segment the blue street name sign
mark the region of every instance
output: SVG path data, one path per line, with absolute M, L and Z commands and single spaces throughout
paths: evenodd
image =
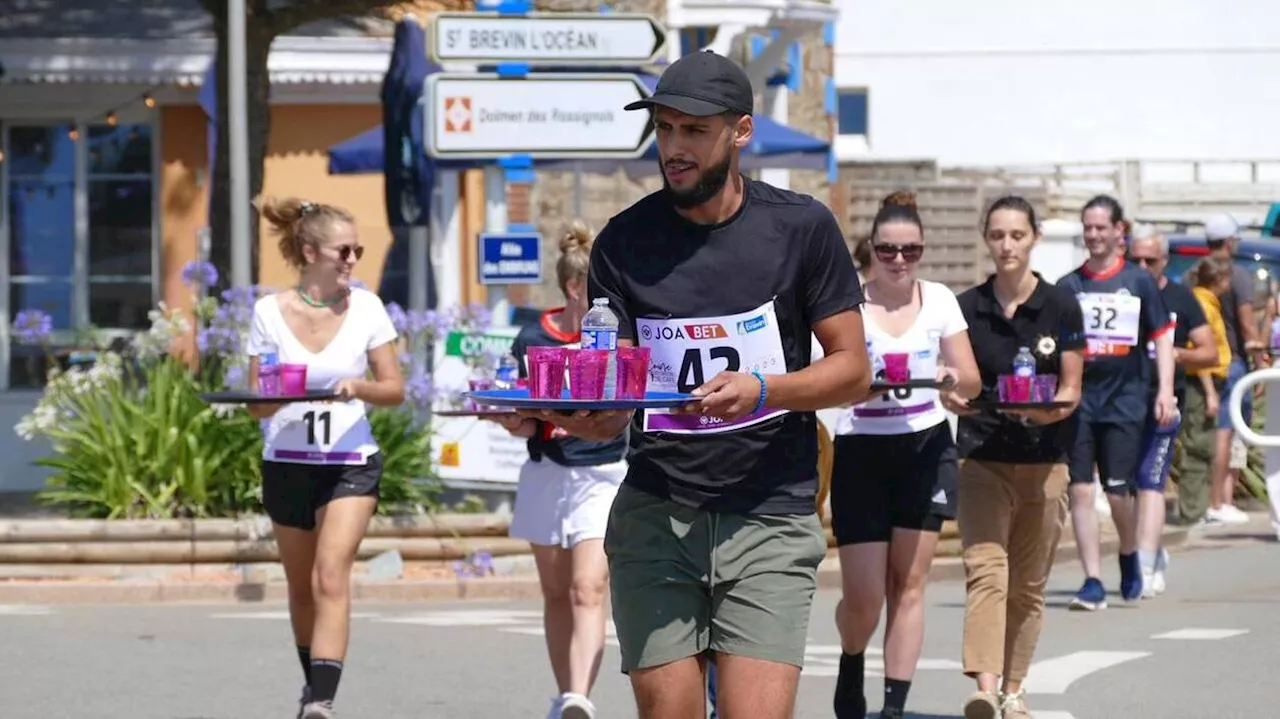
M 480 255 L 479 267 L 481 284 L 489 285 L 504 284 L 537 284 L 542 281 L 541 236 L 537 233 L 522 232 L 518 233 L 487 233 L 479 235 Z

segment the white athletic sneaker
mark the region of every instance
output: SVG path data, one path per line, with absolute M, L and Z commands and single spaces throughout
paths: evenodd
M 1230 503 L 1221 507 L 1218 513 L 1220 520 L 1226 524 L 1231 525 L 1236 525 L 1248 523 L 1250 519 L 1249 515 Z
M 310 702 L 304 708 L 302 715 L 302 719 L 335 719 L 336 715 L 334 710 L 332 701 L 321 701 L 319 702 Z
M 566 693 L 560 697 L 561 702 L 560 719 L 595 719 L 596 711 L 592 702 L 586 697 L 580 694 Z
M 1165 548 L 1161 547 L 1157 555 L 1154 570 L 1152 577 L 1152 588 L 1155 595 L 1161 595 L 1166 589 L 1165 573 L 1169 563 L 1169 554 Z

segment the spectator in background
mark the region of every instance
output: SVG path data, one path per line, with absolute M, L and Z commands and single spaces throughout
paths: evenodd
M 1173 282 L 1164 274 L 1169 260 L 1168 241 L 1148 225 L 1139 225 L 1128 241 L 1128 260 L 1149 272 L 1155 280 L 1171 322 L 1175 323 L 1173 348 L 1175 365 L 1174 390 L 1178 408 L 1185 408 L 1187 401 L 1187 371 L 1215 366 L 1219 360 L 1213 333 L 1195 296 L 1186 286 Z M 1168 554 L 1160 544 L 1166 517 L 1164 492 L 1172 464 L 1176 432 L 1158 432 L 1152 422 L 1148 421 L 1144 438 L 1143 456 L 1136 481 L 1138 493 L 1137 510 L 1137 545 L 1143 580 L 1142 598 L 1150 598 L 1164 592 Z M 1148 343 L 1147 355 L 1154 363 L 1155 351 L 1152 343 Z M 1203 421 L 1203 417 L 1198 416 L 1191 419 Z M 1183 422 L 1189 415 L 1183 412 Z
M 1230 467 L 1234 434 L 1226 401 L 1230 396 L 1235 384 L 1250 370 L 1250 358 L 1254 359 L 1253 366 L 1266 366 L 1265 345 L 1257 339 L 1258 329 L 1253 304 L 1255 293 L 1253 279 L 1246 269 L 1233 262 L 1239 238 L 1239 225 L 1231 216 L 1225 213 L 1211 216 L 1205 223 L 1206 238 L 1211 257 L 1221 258 L 1232 264 L 1229 288 L 1220 294 L 1219 298 L 1231 359 L 1225 384 L 1220 394 L 1218 419 L 1209 508 L 1204 516 L 1210 523 L 1239 524 L 1247 521 L 1247 515 L 1233 505 L 1234 483 Z M 1242 407 L 1245 421 L 1252 422 L 1252 397 Z
M 1232 277 L 1232 264 L 1222 257 L 1206 257 L 1197 264 L 1189 274 L 1192 291 L 1202 310 L 1213 335 L 1217 353 L 1216 363 L 1207 368 L 1190 370 L 1181 429 L 1183 460 L 1180 470 L 1178 500 L 1180 520 L 1185 524 L 1218 523 L 1209 512 L 1212 495 L 1212 478 L 1219 448 L 1217 440 L 1222 390 L 1226 386 L 1231 360 L 1231 352 L 1220 297 L 1230 285 Z

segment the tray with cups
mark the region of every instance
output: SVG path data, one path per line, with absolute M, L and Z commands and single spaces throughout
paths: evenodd
M 1054 409 L 1071 406 L 1069 402 L 1055 400 L 1059 378 L 1055 375 L 1016 376 L 1011 374 L 998 376 L 998 400 L 971 400 L 968 405 L 974 409 L 994 410 L 998 411 L 1021 410 Z
M 278 374 L 270 375 L 260 374 L 257 390 L 228 390 L 200 394 L 202 400 L 211 404 L 282 404 L 300 402 L 329 401 L 339 397 L 334 390 L 310 390 L 306 389 L 307 366 L 302 364 L 279 364 Z
M 509 411 L 515 409 L 541 409 L 569 412 L 581 410 L 599 411 L 650 408 L 675 408 L 697 400 L 691 395 L 683 393 L 653 392 L 646 387 L 649 374 L 650 349 L 645 347 L 623 346 L 614 351 L 543 346 L 534 346 L 527 349 L 529 373 L 527 387 L 514 389 L 474 389 L 466 393 L 467 398 L 476 405 Z M 611 354 L 616 358 L 616 382 L 612 398 L 606 399 L 605 386 L 609 359 Z

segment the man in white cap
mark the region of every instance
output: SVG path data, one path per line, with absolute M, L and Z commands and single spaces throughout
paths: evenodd
M 1265 346 L 1257 337 L 1258 331 L 1253 304 L 1255 293 L 1253 278 L 1245 268 L 1235 263 L 1234 257 L 1239 238 L 1239 225 L 1231 215 L 1222 212 L 1209 217 L 1205 223 L 1206 242 L 1211 255 L 1233 262 L 1232 277 L 1229 290 L 1220 297 L 1222 313 L 1232 357 L 1220 407 L 1217 437 L 1210 492 L 1210 506 L 1204 518 L 1209 523 L 1239 524 L 1248 521 L 1248 516 L 1232 503 L 1234 486 L 1229 473 L 1234 431 L 1231 424 L 1228 399 L 1234 386 L 1249 370 L 1251 355 L 1255 366 L 1266 365 Z M 1245 422 L 1252 422 L 1252 400 L 1247 398 L 1242 409 Z

